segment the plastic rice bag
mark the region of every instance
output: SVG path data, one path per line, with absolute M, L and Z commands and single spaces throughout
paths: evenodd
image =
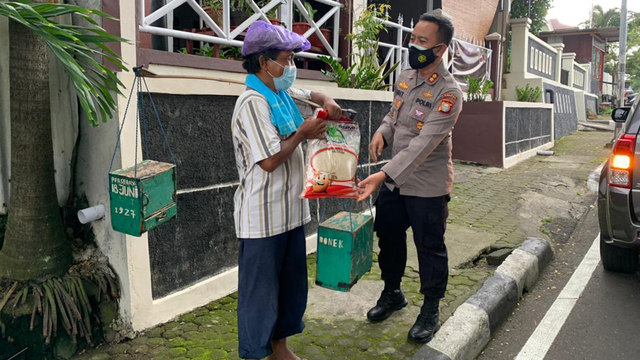
M 317 109 L 313 117 L 325 119 L 327 125 L 326 138 L 322 140 L 309 140 L 307 149 L 306 164 L 305 188 L 301 197 L 308 199 L 328 198 L 332 197 L 356 199 L 358 195 L 355 178 L 358 164 L 360 141 L 360 132 L 358 124 L 351 116 L 344 116 L 339 120 L 329 119 L 327 113 L 323 110 Z M 349 114 L 356 114 L 350 110 Z

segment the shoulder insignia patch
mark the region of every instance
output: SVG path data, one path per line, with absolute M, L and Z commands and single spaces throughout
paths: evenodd
M 455 102 L 458 99 L 456 95 L 452 93 L 444 93 L 443 96 L 444 99 L 450 99 Z
M 450 97 L 443 97 L 443 98 L 437 110 L 439 113 L 447 115 L 451 113 L 451 111 L 457 101 Z
M 438 73 L 434 73 L 429 77 L 428 82 L 429 84 L 433 84 L 438 80 L 439 76 L 439 74 Z
M 410 87 L 409 86 L 406 81 L 405 83 L 404 81 L 402 82 L 400 82 L 398 86 L 402 89 L 405 90 L 406 90 Z

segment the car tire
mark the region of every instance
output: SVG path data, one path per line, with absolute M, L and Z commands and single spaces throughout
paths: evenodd
M 622 248 L 607 243 L 601 239 L 600 242 L 600 253 L 603 266 L 606 270 L 615 272 L 628 273 L 636 273 L 638 266 L 638 251 L 634 249 Z

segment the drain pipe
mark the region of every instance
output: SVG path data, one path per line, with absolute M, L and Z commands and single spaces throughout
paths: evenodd
M 101 219 L 105 216 L 105 212 L 106 210 L 104 204 L 100 204 L 95 206 L 83 209 L 78 211 L 77 215 L 79 220 L 82 224 L 86 224 L 93 221 Z

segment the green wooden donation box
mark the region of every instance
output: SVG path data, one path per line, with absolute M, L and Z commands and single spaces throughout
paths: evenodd
M 316 284 L 323 287 L 341 291 L 349 291 L 354 284 L 366 273 L 372 268 L 373 241 L 373 219 L 371 215 L 351 214 L 347 212 L 341 212 L 320 224 L 318 231 L 317 264 Z
M 175 217 L 177 213 L 176 196 L 176 186 L 175 165 L 149 160 L 145 160 L 137 165 L 137 171 L 135 166 L 111 172 L 109 176 L 110 190 L 111 223 L 114 230 L 130 235 L 137 236 Z

